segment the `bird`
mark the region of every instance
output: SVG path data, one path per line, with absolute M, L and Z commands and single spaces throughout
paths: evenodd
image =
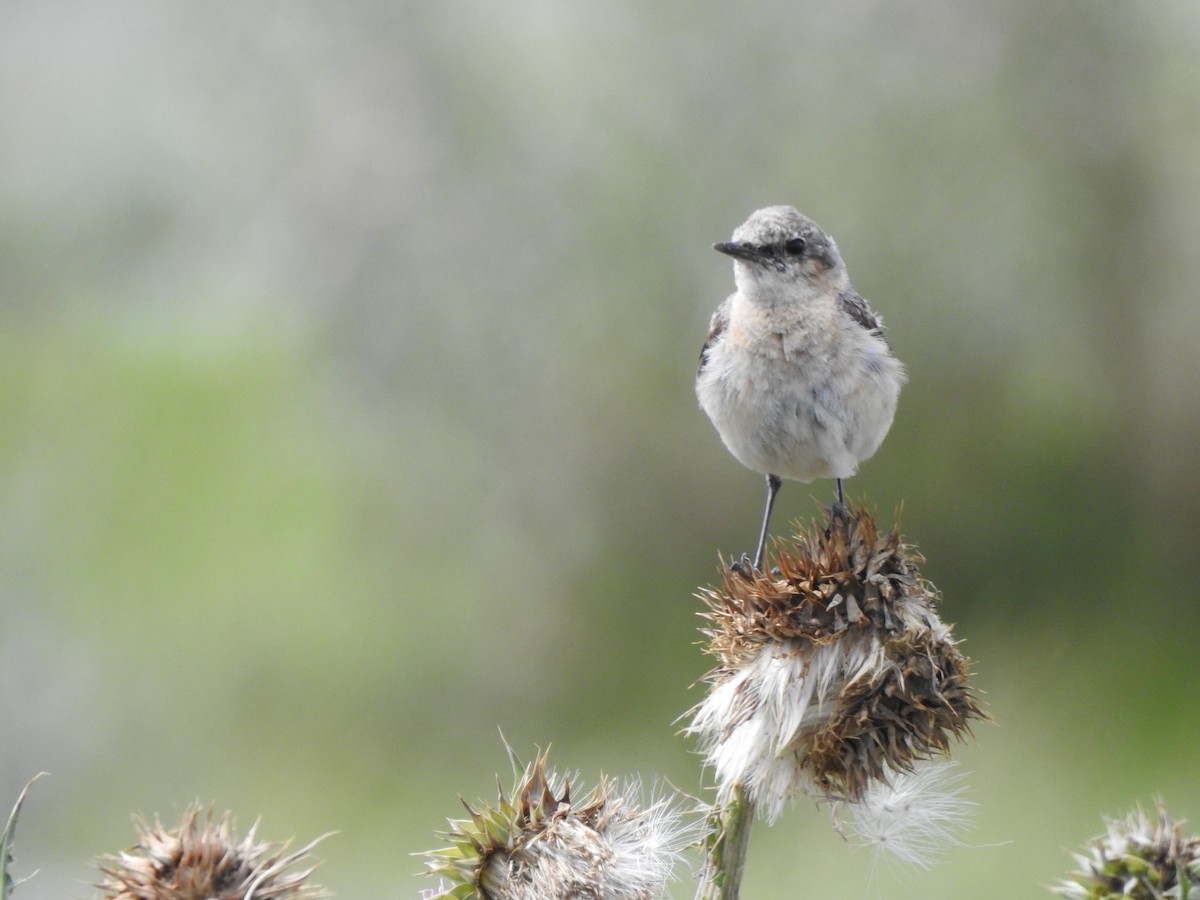
M 890 429 L 906 374 L 887 341 L 882 321 L 853 287 L 835 241 L 813 221 L 792 206 L 771 206 L 757 210 L 733 232 L 731 240 L 714 244 L 714 250 L 733 258 L 735 290 L 714 312 L 695 378 L 698 401 L 731 454 L 746 467 L 767 477 L 767 497 L 753 567 L 761 572 L 771 514 L 783 479 L 808 482 L 818 478 L 836 478 L 837 501 L 830 513 L 845 512 L 843 481 L 856 473 L 860 464 L 876 452 Z

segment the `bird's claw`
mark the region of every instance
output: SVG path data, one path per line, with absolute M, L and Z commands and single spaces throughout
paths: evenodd
M 750 558 L 749 554 L 743 553 L 739 559 L 730 564 L 729 571 L 738 575 L 748 581 L 753 581 L 755 574 L 765 574 L 771 577 L 777 578 L 781 576 L 780 568 L 776 567 L 771 568 L 769 571 L 765 571 L 754 564 L 754 561 Z
M 730 564 L 729 570 L 733 573 L 739 575 L 747 581 L 751 581 L 756 570 L 754 566 L 753 562 L 748 554 L 743 553 L 739 559 Z
M 828 539 L 834 530 L 840 528 L 843 530 L 849 522 L 850 517 L 848 509 L 844 502 L 840 500 L 834 502 L 829 509 L 829 523 L 825 530 L 825 535 Z

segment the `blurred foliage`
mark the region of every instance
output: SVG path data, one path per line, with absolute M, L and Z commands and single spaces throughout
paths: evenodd
M 1199 530 L 1200 253 L 1200 8 L 1188 2 L 949 3 L 737 4 L 511 2 L 169 5 L 14 2 L 0 15 L 0 592 L 0 775 L 8 797 L 42 768 L 55 774 L 22 816 L 22 859 L 42 872 L 20 890 L 27 900 L 72 895 L 97 876 L 89 860 L 126 843 L 129 813 L 173 815 L 199 797 L 303 839 L 333 828 L 321 880 L 341 897 L 412 896 L 425 883 L 413 858 L 465 798 L 488 797 L 507 766 L 498 729 L 525 755 L 545 744 L 586 779 L 639 772 L 699 791 L 698 761 L 672 722 L 698 699 L 697 588 L 754 539 L 762 481 L 728 456 L 692 397 L 693 368 L 712 308 L 732 287 L 727 262 L 708 249 L 761 204 L 793 203 L 835 234 L 857 287 L 883 315 L 912 377 L 888 442 L 848 488 L 885 514 L 897 509 L 973 658 L 996 720 L 964 753 L 980 807 L 976 841 L 930 875 L 877 869 L 805 804 L 753 840 L 746 896 L 917 896 L 1028 897 L 1063 874 L 1098 819 L 1160 792 L 1178 814 L 1198 817 L 1195 643 L 1200 609 L 1181 582 Z M 786 486 L 778 518 L 816 516 L 830 485 Z

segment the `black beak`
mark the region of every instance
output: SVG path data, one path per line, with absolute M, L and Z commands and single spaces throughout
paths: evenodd
M 762 262 L 764 258 L 762 251 L 756 246 L 747 242 L 721 242 L 713 245 L 715 250 L 732 257 L 750 262 Z

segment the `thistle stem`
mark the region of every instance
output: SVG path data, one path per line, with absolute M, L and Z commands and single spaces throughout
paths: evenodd
M 745 798 L 743 790 L 739 785 L 732 800 L 726 806 L 714 808 L 710 817 L 707 844 L 707 856 L 695 900 L 738 900 L 741 882 L 746 860 L 753 815 L 753 805 Z

